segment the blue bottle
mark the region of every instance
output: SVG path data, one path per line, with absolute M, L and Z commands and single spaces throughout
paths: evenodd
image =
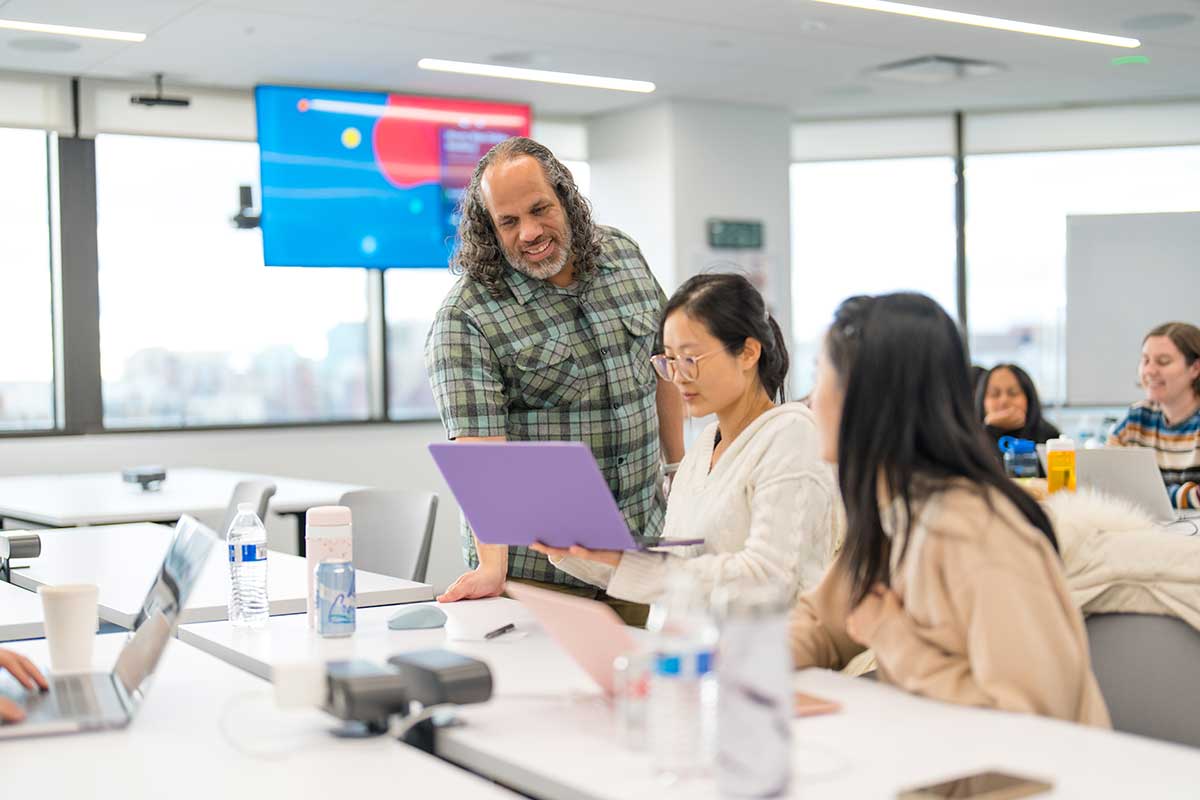
M 1000 437 L 998 444 L 1003 454 L 1004 463 L 1006 472 L 1011 478 L 1035 478 L 1040 476 L 1039 460 L 1036 451 L 1036 443 L 1031 440 L 1021 439 L 1009 436 Z

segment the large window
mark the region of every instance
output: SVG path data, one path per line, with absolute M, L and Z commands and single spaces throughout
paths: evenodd
M 799 396 L 812 390 L 813 365 L 822 337 L 838 304 L 848 296 L 911 289 L 930 295 L 954 316 L 956 289 L 954 195 L 954 170 L 952 158 L 939 157 L 793 164 L 791 168 L 791 212 L 793 318 L 793 388 Z
M 972 156 L 967 159 L 968 320 L 972 355 L 976 362 L 987 365 L 1009 360 L 1029 370 L 1044 402 L 1060 402 L 1065 398 L 1066 222 L 1068 215 L 1200 211 L 1200 146 Z M 1115 312 L 1122 300 L 1113 298 Z
M 55 424 L 50 212 L 48 172 L 48 135 L 43 131 L 0 129 L 0 298 L 4 299 L 0 307 L 0 430 L 50 429 Z
M 101 351 L 105 427 L 164 427 L 366 419 L 368 415 L 366 323 L 368 294 L 365 271 L 349 269 L 264 268 L 260 231 L 235 229 L 229 221 L 236 209 L 238 185 L 258 186 L 258 149 L 250 143 L 103 135 L 96 141 Z

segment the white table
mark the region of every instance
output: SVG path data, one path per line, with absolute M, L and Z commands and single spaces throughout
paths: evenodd
M 139 524 L 41 530 L 42 555 L 27 562 L 28 568 L 13 570 L 13 584 L 34 592 L 38 586 L 93 582 L 99 586 L 100 616 L 102 620 L 131 629 L 149 588 L 157 576 L 173 532 L 169 527 L 147 523 Z M 229 573 L 226 549 L 219 544 L 214 548 L 180 619 L 184 623 L 227 619 Z M 268 558 L 268 592 L 271 614 L 301 614 L 306 610 L 307 578 L 305 559 L 272 551 Z M 364 607 L 426 601 L 434 597 L 431 585 L 364 571 L 355 573 L 358 604 Z
M 1041 718 L 959 707 L 918 698 L 890 687 L 821 670 L 798 673 L 797 688 L 844 703 L 843 712 L 794 722 L 793 796 L 808 798 L 895 797 L 896 791 L 994 767 L 1054 781 L 1056 797 L 1195 797 L 1200 750 Z M 483 659 L 490 664 L 497 688 L 491 702 L 462 709 L 465 726 L 438 731 L 437 754 L 535 797 L 591 800 L 701 798 L 718 797 L 714 781 L 699 779 L 666 786 L 653 775 L 649 756 L 626 749 L 615 734 L 611 709 L 585 674 L 532 623 L 518 622 L 525 638 L 484 642 L 451 642 L 443 631 L 392 632 L 383 627 L 388 609 L 371 609 L 360 615 L 359 633 L 347 640 L 320 640 L 290 618 L 273 618 L 269 629 L 248 639 L 237 637 L 227 622 L 185 626 L 179 637 L 256 674 L 267 676 L 273 663 L 355 657 L 382 663 L 389 655 L 406 650 L 442 646 Z
M 53 527 L 69 527 L 136 522 L 173 522 L 183 515 L 220 519 L 228 505 L 236 484 L 246 480 L 263 480 L 275 483 L 276 493 L 269 502 L 269 511 L 297 516 L 299 545 L 303 547 L 303 516 L 310 507 L 339 503 L 341 495 L 364 487 L 354 485 L 205 468 L 181 467 L 167 469 L 167 478 L 159 491 L 145 492 L 138 485 L 123 483 L 119 472 L 1 477 L 0 482 L 0 524 L 7 520 L 18 524 L 6 527 L 20 527 L 24 523 Z
M 390 795 L 420 798 L 477 798 L 481 800 L 515 800 L 515 795 L 440 760 L 388 738 L 340 739 L 327 734 L 335 720 L 318 711 L 285 711 L 274 708 L 268 684 L 176 640 L 170 643 L 133 724 L 124 730 L 5 742 L 0 748 L 3 756 L 2 796 L 17 798 L 129 798 L 281 798 L 299 800 Z M 97 638 L 97 663 L 111 665 L 126 636 L 110 635 Z M 10 645 L 41 663 L 48 661 L 44 640 Z
M 43 614 L 40 597 L 36 594 L 0 580 L 0 642 L 4 642 L 23 639 L 34 639 L 44 637 Z

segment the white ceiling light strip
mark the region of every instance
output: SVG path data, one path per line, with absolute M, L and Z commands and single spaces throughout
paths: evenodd
M 418 68 L 434 71 L 548 83 L 642 93 L 654 92 L 656 87 L 652 82 L 626 79 L 504 66 L 423 58 L 418 61 Z
M 1138 39 L 1019 21 L 882 0 L 810 0 L 819 3 L 909 16 L 933 20 L 1020 33 L 1126 48 L 1137 48 L 1142 44 Z
M 15 20 L 0 19 L 0 29 L 37 33 L 140 43 L 146 39 L 146 34 L 141 33 L 40 23 Z

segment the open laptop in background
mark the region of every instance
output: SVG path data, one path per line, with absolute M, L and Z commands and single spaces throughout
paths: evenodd
M 145 693 L 147 679 L 154 671 L 175 628 L 180 611 L 186 602 L 217 538 L 213 532 L 189 516 L 180 519 L 158 575 L 147 596 L 136 632 L 124 646 L 111 672 L 95 672 L 48 676 L 49 690 L 45 692 L 29 692 L 7 673 L 0 676 L 0 693 L 25 709 L 27 718 L 17 723 L 0 724 L 0 739 L 21 738 L 126 727 L 137 712 Z
M 1127 501 L 1139 507 L 1160 524 L 1169 524 L 1182 520 L 1200 520 L 1200 510 L 1193 509 L 1185 510 L 1176 509 L 1170 502 L 1153 449 L 1141 447 L 1108 447 L 1095 449 L 1078 449 L 1076 453 L 1077 487 L 1092 489 Z M 1044 468 L 1046 463 L 1045 445 L 1038 445 L 1038 452 Z
M 575 544 L 595 550 L 629 550 L 704 544 L 702 539 L 666 540 L 632 535 L 606 481 L 588 446 L 580 442 L 474 442 L 429 444 L 429 450 L 459 504 L 476 537 L 483 543 L 526 546 L 538 541 L 553 547 L 567 548 Z

